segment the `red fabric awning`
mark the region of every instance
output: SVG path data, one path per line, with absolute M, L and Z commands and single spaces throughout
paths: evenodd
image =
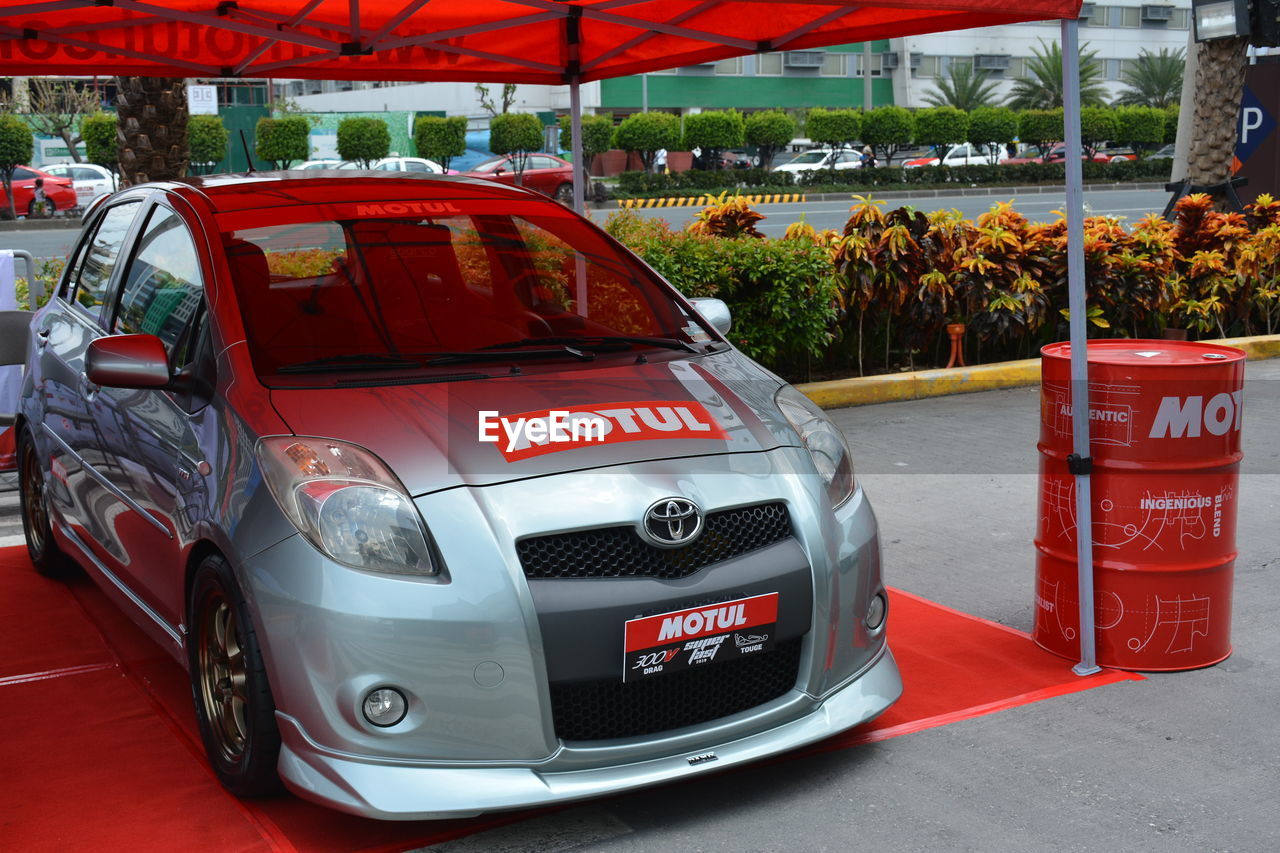
M 560 84 L 577 75 L 582 82 L 718 60 L 748 53 L 811 48 L 915 34 L 1035 20 L 1077 17 L 1081 0 L 821 0 L 803 3 L 772 0 L 335 0 L 154 0 L 30 0 L 0 0 L 0 74 L 82 75 L 115 74 L 186 77 L 293 77 L 314 79 L 476 81 Z

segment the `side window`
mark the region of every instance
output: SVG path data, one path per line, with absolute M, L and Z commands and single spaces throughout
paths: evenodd
M 28 169 L 21 167 L 15 167 L 12 177 L 13 180 L 24 180 L 39 177 L 36 173 Z
M 139 207 L 139 202 L 131 202 L 114 206 L 106 211 L 95 234 L 89 244 L 78 272 L 73 300 L 85 313 L 97 319 L 106 300 L 113 272 L 119 260 L 122 246 Z
M 418 161 L 408 160 L 404 164 L 407 171 L 422 172 L 429 172 L 431 171 L 426 164 Z
M 375 167 L 376 170 L 389 171 L 399 171 L 399 164 L 395 161 L 387 161 Z
M 202 286 L 197 251 L 188 229 L 177 214 L 163 206 L 155 206 L 138 243 L 138 248 L 130 264 L 122 291 L 114 332 L 126 334 L 152 334 L 161 338 L 172 356 L 201 300 Z

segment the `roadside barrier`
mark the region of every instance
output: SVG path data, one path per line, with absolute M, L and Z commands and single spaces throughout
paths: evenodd
M 704 195 L 697 196 L 649 198 L 619 200 L 619 205 L 624 208 L 684 207 L 689 206 L 706 206 L 715 204 L 720 200 L 718 196 Z M 807 200 L 805 194 L 793 193 L 771 194 L 733 196 L 742 198 L 752 204 L 789 203 L 802 203 Z

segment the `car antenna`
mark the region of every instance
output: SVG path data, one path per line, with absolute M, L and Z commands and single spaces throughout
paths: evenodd
M 243 129 L 239 129 L 239 134 L 247 161 L 248 162 L 247 175 L 256 172 L 245 134 Z

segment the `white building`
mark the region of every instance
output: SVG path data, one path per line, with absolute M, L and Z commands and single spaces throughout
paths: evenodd
M 1028 75 L 1026 62 L 1034 58 L 1033 47 L 1044 53 L 1045 46 L 1060 39 L 1060 22 L 1050 21 L 963 30 L 894 39 L 890 45 L 900 58 L 900 68 L 893 74 L 895 103 L 908 107 L 925 106 L 924 95 L 937 91 L 933 81 L 946 75 L 950 63 L 969 63 L 988 72 L 988 82 L 997 83 L 996 97 L 1001 102 L 1009 94 L 1016 78 Z M 1112 0 L 1108 2 L 1084 2 L 1081 12 L 1080 42 L 1082 51 L 1096 51 L 1096 60 L 1103 65 L 1102 78 L 1109 102 L 1128 88 L 1121 83 L 1126 69 L 1144 49 L 1156 55 L 1162 49 L 1187 48 L 1191 15 L 1191 0 L 1144 2 L 1137 0 Z

